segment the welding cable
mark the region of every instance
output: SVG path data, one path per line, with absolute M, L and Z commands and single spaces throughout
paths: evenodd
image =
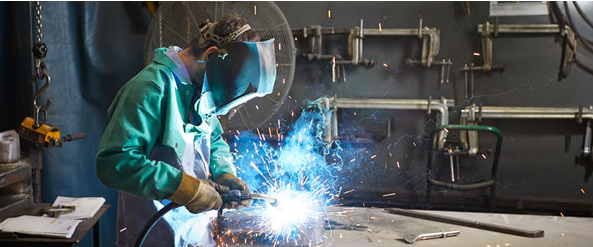
M 590 20 L 581 8 L 577 1 L 574 1 L 573 4 L 575 8 L 583 20 L 592 28 L 593 28 L 593 21 Z
M 592 41 L 585 37 L 576 29 L 569 10 L 568 5 L 564 2 L 564 11 L 566 14 L 566 16 L 562 14 L 559 4 L 556 2 L 551 2 L 550 5 L 552 13 L 555 18 L 557 23 L 563 26 L 567 25 L 571 27 L 574 32 L 577 39 L 582 42 L 577 42 L 579 47 L 583 48 L 586 52 L 593 53 L 593 48 L 589 45 L 592 45 L 593 43 Z M 589 74 L 593 74 L 593 69 L 583 63 L 580 58 L 576 55 L 574 60 L 576 65 L 583 70 Z M 568 44 L 571 49 L 575 50 L 576 48 L 569 42 Z
M 171 202 L 171 203 L 167 205 L 154 214 L 144 226 L 142 230 L 140 232 L 138 236 L 134 245 L 134 247 L 141 247 L 147 236 L 150 231 L 162 217 L 164 215 L 173 209 L 180 207 L 181 205 Z

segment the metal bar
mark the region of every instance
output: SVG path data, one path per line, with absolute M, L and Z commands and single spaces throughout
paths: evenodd
M 491 25 L 487 25 L 487 28 L 484 28 L 484 24 L 478 24 L 478 32 L 481 33 L 486 32 L 493 33 L 497 27 L 497 33 L 559 33 L 560 31 L 559 25 L 555 24 L 505 24 Z
M 418 29 L 386 29 L 382 28 L 381 30 L 372 28 L 365 28 L 363 31 L 363 35 L 368 36 L 418 36 L 419 32 Z
M 512 107 L 490 106 L 483 106 L 481 111 L 476 112 L 483 118 L 508 118 L 531 119 L 571 119 L 579 117 L 579 108 L 559 108 L 537 107 Z M 593 110 L 586 108 L 583 109 L 582 118 L 589 119 L 593 119 Z M 462 109 L 461 114 L 463 118 L 468 118 L 470 109 Z
M 586 129 L 583 144 L 583 151 L 582 151 L 584 156 L 590 156 L 591 154 L 592 136 L 592 132 L 591 121 L 593 120 L 587 120 L 586 123 Z
M 544 237 L 544 230 L 526 230 L 512 227 L 497 225 L 489 223 L 457 218 L 445 216 L 426 213 L 417 211 L 400 209 L 394 208 L 386 208 L 385 210 L 390 213 L 411 217 L 434 221 L 458 225 L 475 228 L 492 231 L 504 233 L 526 237 L 535 238 L 539 238 Z

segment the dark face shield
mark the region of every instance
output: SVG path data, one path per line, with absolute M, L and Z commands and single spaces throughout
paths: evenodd
M 223 44 L 218 51 L 212 58 L 208 60 L 206 67 L 206 75 L 203 92 L 209 91 L 211 92 L 217 115 L 222 115 L 227 114 L 230 109 L 246 102 L 256 97 L 262 97 L 268 94 L 272 93 L 276 77 L 276 67 L 274 47 L 274 39 L 260 42 L 238 42 L 234 41 Z

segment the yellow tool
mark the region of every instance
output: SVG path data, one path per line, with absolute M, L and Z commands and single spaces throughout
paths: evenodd
M 26 117 L 21 124 L 19 130 L 19 136 L 31 142 L 39 144 L 46 147 L 54 147 L 58 146 L 60 142 L 61 134 L 59 128 L 50 126 L 46 124 L 42 124 L 37 128 L 35 128 L 35 120 L 30 117 Z

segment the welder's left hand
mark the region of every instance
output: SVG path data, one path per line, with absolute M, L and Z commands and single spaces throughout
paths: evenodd
M 237 190 L 246 191 L 247 193 L 251 193 L 250 189 L 249 189 L 247 184 L 242 180 L 234 175 L 229 173 L 224 173 L 217 177 L 215 182 L 221 185 L 228 186 L 232 190 Z M 225 208 L 237 209 L 238 208 L 251 206 L 253 200 L 244 200 L 239 203 L 233 202 L 228 203 L 223 206 Z

